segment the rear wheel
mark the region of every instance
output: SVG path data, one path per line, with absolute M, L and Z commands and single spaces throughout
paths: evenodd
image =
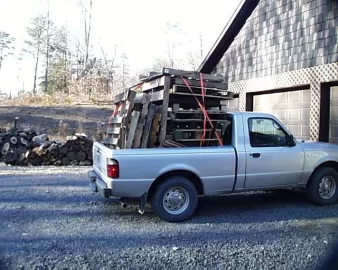
M 166 221 L 174 222 L 178 222 L 186 220 L 192 217 L 197 207 L 198 203 L 198 196 L 197 191 L 194 185 L 187 179 L 183 177 L 174 176 L 176 177 L 171 177 L 157 187 L 153 196 L 152 195 L 151 204 L 153 210 L 157 216 Z
M 338 191 L 337 187 L 338 181 L 338 172 L 331 168 L 324 167 L 319 169 L 311 176 L 310 181 L 306 189 L 307 195 L 310 201 L 318 205 L 330 205 L 338 202 Z

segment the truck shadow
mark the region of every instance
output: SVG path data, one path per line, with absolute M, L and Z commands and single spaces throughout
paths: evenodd
M 296 220 L 311 220 L 337 218 L 338 205 L 334 205 L 321 207 L 313 204 L 308 201 L 304 192 L 298 191 L 278 191 L 276 192 L 256 192 L 221 196 L 205 197 L 199 198 L 199 205 L 193 218 L 184 222 L 188 224 L 214 224 L 221 223 L 238 224 L 253 223 L 286 222 Z M 118 206 L 113 206 L 114 215 L 127 219 L 137 216 L 137 204 L 128 204 L 127 208 L 123 209 Z M 140 216 L 141 219 L 158 219 L 160 223 L 162 221 L 155 216 L 148 203 L 147 209 L 143 216 Z M 338 227 L 338 219 L 334 221 Z
M 272 192 L 262 192 L 238 194 L 227 195 L 223 196 L 205 197 L 200 198 L 199 202 L 199 206 L 196 212 L 196 218 L 190 221 L 193 223 L 204 223 L 208 221 L 212 223 L 221 223 L 225 222 L 234 223 L 274 222 L 279 221 L 318 219 L 336 217 L 338 205 L 326 206 L 324 212 L 320 206 L 315 205 L 308 201 L 305 192 L 299 191 L 274 191 Z

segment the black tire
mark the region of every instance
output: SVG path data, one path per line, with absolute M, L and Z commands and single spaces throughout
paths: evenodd
M 326 205 L 331 205 L 337 203 L 338 199 L 338 173 L 334 169 L 326 167 L 322 167 L 315 171 L 311 177 L 310 176 L 309 182 L 306 188 L 306 191 L 308 199 L 313 203 L 317 205 L 323 206 Z M 335 188 L 332 192 L 331 196 L 327 196 L 326 198 L 321 195 L 319 191 L 320 185 L 322 181 L 325 178 L 329 179 L 329 181 L 333 181 L 334 183 Z
M 151 199 L 151 206 L 156 215 L 163 220 L 171 222 L 179 222 L 184 221 L 192 217 L 197 207 L 198 203 L 198 196 L 197 191 L 194 185 L 187 178 L 178 176 L 174 176 L 169 178 L 164 182 L 157 186 L 154 194 Z M 185 200 L 184 204 L 180 210 L 177 210 L 177 214 L 172 212 L 176 209 L 170 210 L 169 207 L 170 201 L 168 200 L 164 201 L 164 197 L 171 193 L 172 196 L 179 196 L 179 198 L 185 198 L 189 197 L 188 202 Z M 181 199 L 179 205 L 183 204 Z

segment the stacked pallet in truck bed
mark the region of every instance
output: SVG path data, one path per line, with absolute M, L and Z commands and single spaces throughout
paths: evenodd
M 176 147 L 185 146 L 201 146 L 201 140 L 205 141 L 203 145 L 220 145 L 219 138 L 226 125 L 224 101 L 233 99 L 233 93 L 227 90 L 227 84 L 223 83 L 223 77 L 208 74 L 164 68 L 162 73 L 156 74 L 143 80 L 137 85 L 129 89 L 126 93 L 116 96 L 114 102 L 116 114 L 111 120 L 111 123 L 107 131 L 107 135 L 106 144 L 114 148 Z M 210 122 L 205 120 L 205 109 Z
M 221 137 L 228 123 L 228 121 L 224 118 L 226 111 L 222 110 L 217 110 L 206 110 L 211 122 L 206 121 L 204 127 L 204 115 L 201 110 L 180 110 L 169 112 L 168 116 L 169 115 L 166 138 L 184 144 L 188 146 L 196 146 L 201 145 L 201 139 L 204 133 L 205 135 L 202 142 L 204 146 L 212 146 L 219 145 L 219 141 L 216 135 L 217 132 L 219 138 Z
M 110 147 L 114 149 L 121 148 L 125 148 L 126 142 L 126 134 L 127 130 L 126 129 L 129 123 L 131 117 L 134 104 L 134 101 L 136 94 L 134 91 L 127 91 L 117 95 L 114 99 L 114 109 L 113 113 L 108 122 L 108 126 L 106 135 L 105 144 Z

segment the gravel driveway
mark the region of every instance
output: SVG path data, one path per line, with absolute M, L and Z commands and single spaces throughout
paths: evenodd
M 0 269 L 234 269 L 314 269 L 315 265 L 323 260 L 331 246 L 338 238 L 338 206 L 320 207 L 309 204 L 302 193 L 288 192 L 282 194 L 262 193 L 254 193 L 214 198 L 202 198 L 195 218 L 186 222 L 178 224 L 167 223 L 160 220 L 149 210 L 142 216 L 138 214 L 136 205 L 129 205 L 124 209 L 119 205 L 110 200 L 101 199 L 98 194 L 89 191 L 86 173 L 90 168 L 61 168 L 20 168 L 0 166 Z

